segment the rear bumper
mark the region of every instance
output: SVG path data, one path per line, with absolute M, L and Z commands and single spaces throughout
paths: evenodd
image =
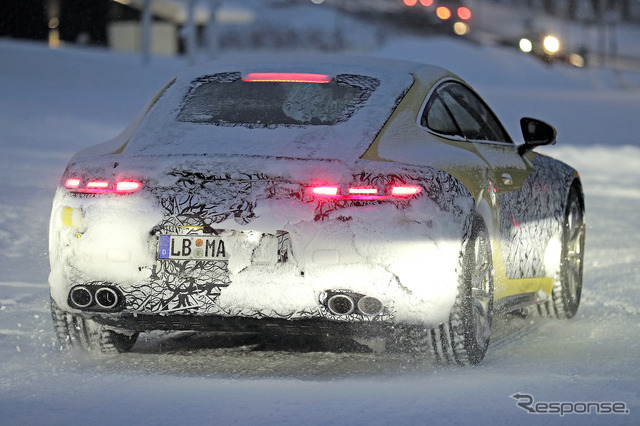
M 335 336 L 345 336 L 374 337 L 388 334 L 394 330 L 395 325 L 390 322 L 337 322 L 321 318 L 312 318 L 292 320 L 272 318 L 222 317 L 218 316 L 178 315 L 165 316 L 161 315 L 136 315 L 127 314 L 116 316 L 94 316 L 93 319 L 102 324 L 117 329 L 139 332 L 155 330 L 172 331 L 176 330 L 187 331 L 196 331 L 269 334 L 275 335 L 296 334 Z
M 270 266 L 251 266 L 235 274 L 224 275 L 231 278 L 220 286 L 207 280 L 198 283 L 191 277 L 172 275 L 160 280 L 156 271 L 148 280 L 129 285 L 102 281 L 79 281 L 60 293 L 65 300 L 55 300 L 62 309 L 117 327 L 140 331 L 147 330 L 189 329 L 219 331 L 245 331 L 234 325 L 241 320 L 248 324 L 275 324 L 295 328 L 308 324 L 321 328 L 333 325 L 349 328 L 357 324 L 374 329 L 399 323 L 435 326 L 447 319 L 452 303 L 450 293 L 454 297 L 455 286 L 425 276 L 420 291 L 410 292 L 397 276 L 381 265 L 369 264 L 334 265 L 330 268 L 316 267 L 303 270 L 296 263 L 283 263 Z M 88 298 L 75 297 L 75 292 L 88 296 L 89 301 L 81 306 L 78 302 Z M 108 307 L 100 297 L 108 301 Z

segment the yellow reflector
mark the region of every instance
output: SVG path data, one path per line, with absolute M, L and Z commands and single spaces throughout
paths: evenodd
M 72 227 L 72 221 L 71 217 L 72 217 L 73 208 L 68 207 L 64 207 L 62 210 L 61 215 L 62 222 L 64 226 L 68 227 Z
M 81 209 L 76 209 L 69 207 L 63 207 L 61 214 L 61 218 L 62 224 L 66 227 L 71 228 L 75 228 L 77 229 L 81 227 L 82 221 L 82 216 Z

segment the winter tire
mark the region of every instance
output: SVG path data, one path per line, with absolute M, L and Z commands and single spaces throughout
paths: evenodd
M 427 343 L 438 362 L 462 365 L 475 365 L 482 361 L 488 348 L 491 332 L 491 328 L 493 304 L 493 274 L 491 244 L 486 226 L 482 218 L 475 218 L 470 235 L 463 246 L 461 253 L 461 271 L 458 287 L 458 293 L 448 321 L 433 329 L 429 330 Z
M 577 182 L 570 188 L 563 222 L 562 239 L 562 247 L 560 267 L 555 279 L 553 288 L 548 300 L 540 304 L 536 308 L 539 315 L 553 318 L 564 319 L 572 318 L 576 313 L 580 303 L 582 286 L 585 234 L 584 203 L 580 186 Z
M 90 319 L 86 319 L 63 311 L 57 305 L 53 299 L 51 301 L 51 310 L 54 330 L 57 338 L 64 349 L 79 349 L 86 352 L 112 355 L 130 351 L 137 340 L 138 333 L 126 334 L 110 329 Z

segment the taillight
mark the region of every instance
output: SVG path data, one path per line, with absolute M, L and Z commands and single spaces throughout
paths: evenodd
M 142 185 L 140 182 L 134 181 L 120 181 L 116 182 L 116 192 L 122 193 L 129 192 L 134 192 L 140 189 Z
M 312 187 L 312 190 L 313 194 L 321 196 L 334 196 L 338 195 L 338 191 L 339 189 L 338 187 L 330 186 L 315 186 L 317 187 Z
M 70 178 L 65 181 L 65 187 L 68 189 L 74 189 L 79 187 L 80 183 L 80 179 L 74 178 Z
M 417 186 L 393 186 L 391 189 L 391 194 L 394 196 L 410 196 L 419 194 L 421 191 L 421 187 Z
M 337 186 L 323 185 L 310 187 L 310 191 L 314 197 L 321 198 L 339 200 L 372 200 L 370 201 L 382 200 L 405 199 L 420 194 L 422 190 L 421 186 L 411 185 L 393 185 L 386 188 L 379 188 L 363 186 L 354 186 L 343 188 Z
M 85 180 L 73 177 L 65 180 L 64 185 L 66 189 L 73 193 L 90 194 L 125 194 L 138 191 L 142 187 L 142 183 L 138 181 L 129 179 L 123 180 L 104 180 L 100 179 L 90 180 Z

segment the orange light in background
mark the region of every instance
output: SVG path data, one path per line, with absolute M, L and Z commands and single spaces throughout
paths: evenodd
M 446 20 L 450 18 L 451 18 L 451 12 L 448 7 L 443 6 L 441 6 L 436 9 L 436 16 L 442 20 Z
M 411 7 L 416 5 L 418 0 L 403 0 L 404 4 L 407 6 Z
M 463 20 L 467 20 L 470 19 L 472 14 L 471 13 L 470 9 L 466 7 L 459 7 L 457 11 L 459 18 Z
M 428 7 L 432 6 L 434 2 L 432 1 L 434 0 L 420 0 L 420 4 L 423 6 Z
M 50 48 L 55 49 L 60 47 L 61 43 L 59 33 L 59 19 L 56 17 L 54 17 L 49 20 L 48 26 L 49 30 L 48 37 L 48 43 Z

